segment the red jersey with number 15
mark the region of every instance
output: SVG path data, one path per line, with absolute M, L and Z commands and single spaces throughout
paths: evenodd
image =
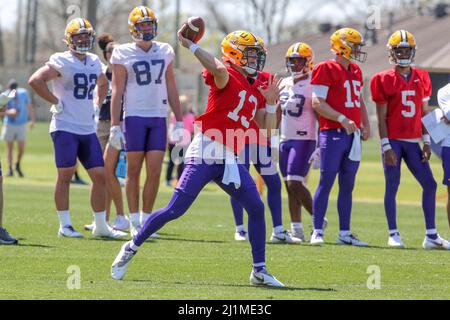
M 361 89 L 364 85 L 362 72 L 357 64 L 350 63 L 348 70 L 343 66 L 334 60 L 329 60 L 316 65 L 312 72 L 311 84 L 314 86 L 318 85 L 328 87 L 328 92 L 326 102 L 336 111 L 343 114 L 349 119 L 353 120 L 360 129 L 361 125 Z M 319 117 L 320 131 L 343 128 L 340 123 L 321 116 Z
M 206 109 L 205 113 L 196 118 L 196 123 L 200 128 L 202 133 L 233 150 L 237 154 L 242 150 L 245 145 L 245 139 L 237 137 L 230 139 L 230 135 L 238 131 L 245 132 L 252 129 L 257 138 L 258 130 L 258 126 L 254 120 L 257 110 L 265 107 L 266 101 L 259 91 L 257 87 L 264 87 L 263 83 L 254 78 L 252 83 L 243 75 L 231 67 L 227 67 L 229 74 L 229 80 L 226 86 L 222 89 L 218 89 L 215 84 L 213 75 L 204 69 L 203 75 L 206 83 L 210 88 Z
M 386 120 L 389 139 L 417 139 L 422 137 L 422 123 L 421 123 L 423 103 L 429 100 L 431 95 L 432 90 L 431 81 L 428 72 L 424 70 L 413 68 L 409 80 L 405 79 L 402 75 L 393 68 L 376 74 L 372 79 L 371 86 L 372 100 L 378 105 L 387 104 L 387 116 Z

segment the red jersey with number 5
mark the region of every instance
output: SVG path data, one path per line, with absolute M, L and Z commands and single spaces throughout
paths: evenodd
M 422 134 L 422 123 L 421 123 L 423 103 L 429 100 L 431 95 L 432 90 L 431 81 L 428 72 L 420 69 L 412 68 L 412 72 L 408 81 L 394 69 L 387 70 L 376 74 L 372 79 L 371 86 L 372 100 L 378 105 L 387 104 L 387 127 L 389 139 L 414 139 L 421 138 Z
M 334 60 L 329 60 L 316 65 L 312 72 L 311 84 L 314 86 L 324 86 L 328 87 L 328 93 L 325 101 L 335 110 L 350 119 L 354 121 L 359 129 L 361 126 L 361 90 L 364 84 L 361 70 L 357 64 L 350 63 L 348 70 Z M 319 116 L 320 131 L 342 128 L 344 127 L 338 122 Z
M 265 100 L 257 88 L 265 86 L 257 79 L 249 80 L 233 68 L 227 67 L 229 74 L 229 80 L 226 86 L 222 89 L 218 89 L 215 84 L 213 75 L 204 69 L 203 75 L 206 83 L 210 88 L 206 109 L 205 113 L 196 118 L 196 122 L 203 134 L 233 150 L 237 154 L 242 150 L 245 145 L 246 138 L 238 133 L 247 132 L 249 138 L 254 134 L 256 139 L 258 135 L 258 126 L 254 120 L 257 110 L 265 107 Z

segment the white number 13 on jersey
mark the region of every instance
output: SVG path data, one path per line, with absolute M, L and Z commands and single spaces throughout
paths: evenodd
M 350 84 L 350 81 L 348 80 L 344 82 L 344 87 L 346 88 L 347 94 L 347 100 L 345 104 L 346 109 L 347 108 L 352 108 L 356 106 L 356 107 L 360 108 L 361 106 L 359 99 L 361 92 L 361 83 L 360 81 L 352 80 Z M 354 93 L 358 98 L 356 99 L 358 100 L 353 101 L 352 94 L 352 88 Z
M 251 119 L 249 120 L 244 116 L 239 116 L 239 112 L 243 109 L 245 102 L 247 94 L 247 91 L 244 90 L 239 93 L 240 101 L 238 105 L 234 110 L 233 112 L 229 112 L 228 115 L 229 118 L 236 122 L 240 119 L 241 123 L 244 127 L 248 129 L 250 126 L 250 122 L 255 116 L 257 108 L 258 101 L 257 98 L 252 95 L 250 96 L 248 100 L 249 102 L 254 104 L 254 108 L 253 110 Z

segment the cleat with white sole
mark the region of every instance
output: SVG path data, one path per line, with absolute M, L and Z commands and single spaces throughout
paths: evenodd
M 111 275 L 113 279 L 118 280 L 122 280 L 124 277 L 127 271 L 129 264 L 136 253 L 137 252 L 130 249 L 128 251 L 127 248 L 128 247 L 130 242 L 125 242 L 127 243 L 123 244 L 119 253 L 116 257 L 111 267 Z
M 389 236 L 388 244 L 390 247 L 397 248 L 405 248 L 405 246 L 401 238 L 399 233 L 392 234 L 394 235 Z
M 92 233 L 93 237 L 98 238 L 99 238 L 122 239 L 127 238 L 128 234 L 124 232 L 117 230 L 114 229 L 109 226 L 108 226 L 101 228 L 97 228 L 97 226 L 96 225 L 92 231 Z
M 244 230 L 240 230 L 242 231 L 236 231 L 234 237 L 235 241 L 246 241 L 247 239 L 247 232 Z
M 69 226 L 60 227 L 58 231 L 58 237 L 77 238 L 83 238 L 84 236 L 84 235 L 75 230 L 71 225 L 67 225 Z
M 268 273 L 266 269 L 261 270 L 263 271 L 258 272 L 252 271 L 250 277 L 250 283 L 251 285 L 262 286 L 281 287 L 285 287 L 284 284 L 277 280 L 275 277 Z
M 424 249 L 429 249 L 429 250 L 433 249 L 437 249 L 450 250 L 450 246 L 449 241 L 446 240 L 442 238 L 438 235 L 437 239 L 435 240 L 430 238 L 426 236 L 424 240 L 422 245 Z
M 314 230 L 311 236 L 310 243 L 312 245 L 322 245 L 326 242 L 324 242 L 324 238 L 323 234 L 315 230 Z
M 336 242 L 336 244 L 341 245 L 350 245 L 355 246 L 364 247 L 368 246 L 368 243 L 361 241 L 358 238 L 351 234 L 344 236 L 338 236 L 338 238 Z
M 296 238 L 291 235 L 289 231 L 285 230 L 283 232 L 277 233 L 272 233 L 270 240 L 273 243 L 279 244 L 279 243 L 298 244 L 302 242 L 302 240 L 298 238 Z

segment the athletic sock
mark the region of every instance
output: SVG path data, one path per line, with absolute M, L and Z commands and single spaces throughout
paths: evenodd
M 240 233 L 241 232 L 245 232 L 245 225 L 238 225 L 240 226 L 236 226 L 236 232 Z
M 140 225 L 140 214 L 138 213 L 130 213 L 130 221 L 132 225 L 133 226 L 135 227 L 139 227 Z
M 438 237 L 437 230 L 435 229 L 428 229 L 430 230 L 426 230 L 426 235 L 429 239 L 436 240 Z
M 145 223 L 151 215 L 151 214 L 146 213 L 142 212 L 141 211 L 140 219 L 140 223 L 141 227 L 143 227 Z
M 57 211 L 58 216 L 60 221 L 60 225 L 62 228 L 68 226 L 72 226 L 71 220 L 70 218 L 70 214 L 69 210 L 66 210 L 62 211 Z
M 273 228 L 273 233 L 276 234 L 283 233 L 285 230 L 283 226 L 281 225 L 279 226 L 277 226 Z
M 347 230 L 348 231 L 339 231 L 339 237 L 345 237 L 351 235 L 351 231 Z

